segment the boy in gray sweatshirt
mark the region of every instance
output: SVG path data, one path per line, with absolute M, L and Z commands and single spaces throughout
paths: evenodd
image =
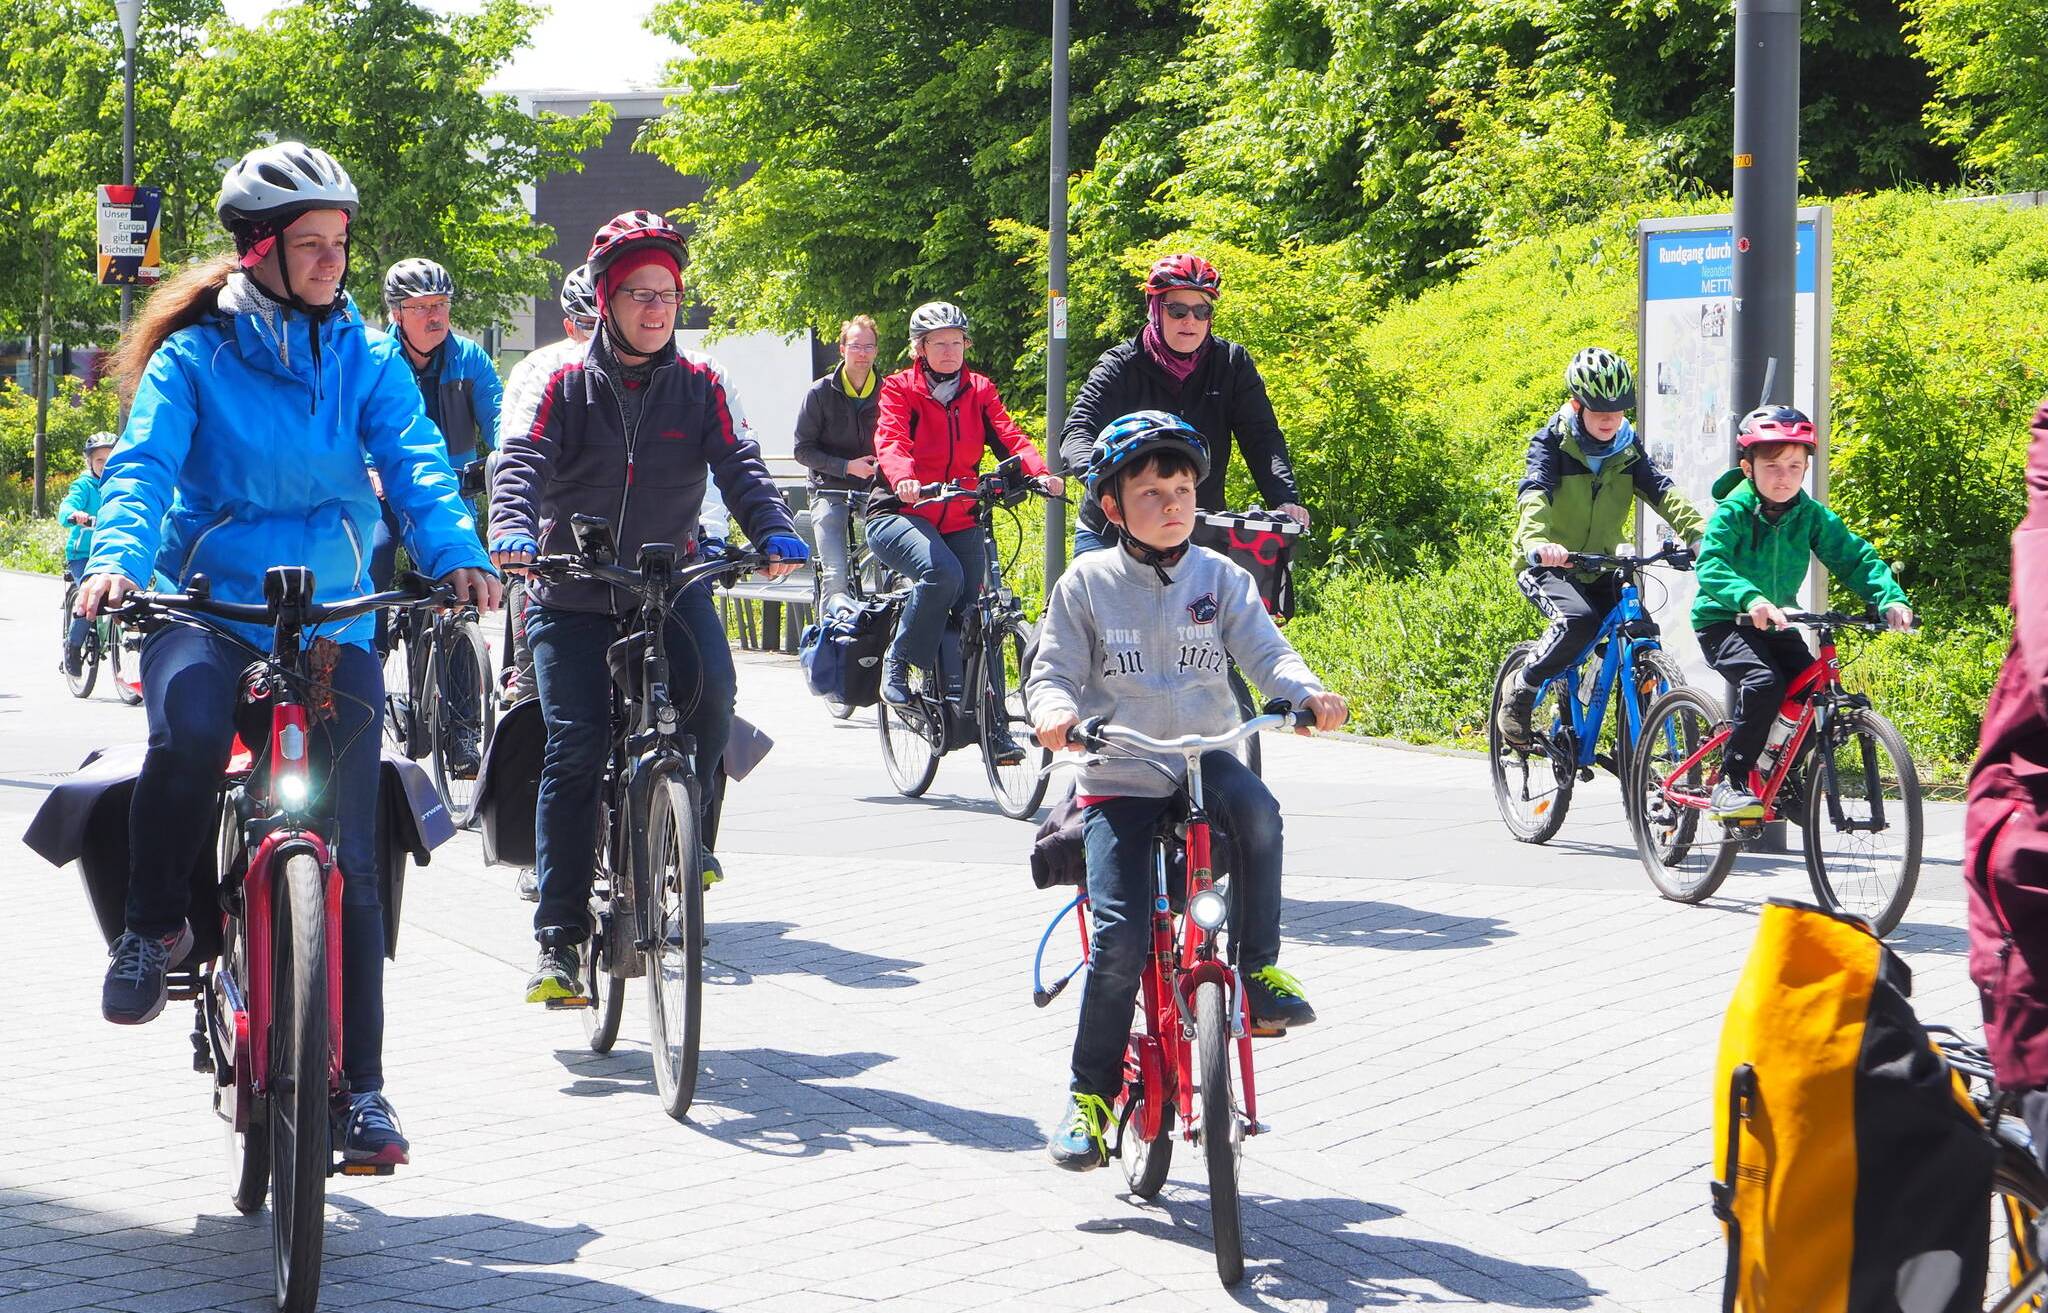
M 1146 410 L 1115 420 L 1101 432 L 1087 476 L 1121 546 L 1080 556 L 1051 594 L 1025 693 L 1038 741 L 1049 749 L 1071 748 L 1066 736 L 1080 720 L 1097 716 L 1156 738 L 1223 733 L 1240 721 L 1226 671 L 1233 658 L 1265 692 L 1316 712 L 1318 729 L 1334 729 L 1346 719 L 1344 700 L 1326 690 L 1278 631 L 1247 572 L 1222 556 L 1191 544 L 1198 484 L 1208 471 L 1209 457 L 1200 434 L 1176 415 Z M 1084 810 L 1092 953 L 1072 1060 L 1069 1100 L 1048 1149 L 1055 1163 L 1075 1171 L 1102 1165 L 1149 936 L 1153 838 L 1168 819 L 1182 760 L 1154 758 L 1168 776 L 1139 760 L 1103 758 L 1082 766 L 1075 786 Z M 1306 1024 L 1316 1017 L 1296 980 L 1278 968 L 1282 829 L 1279 806 L 1262 781 L 1232 753 L 1219 750 L 1201 759 L 1206 800 L 1235 850 L 1235 949 L 1254 1023 L 1280 1027 Z

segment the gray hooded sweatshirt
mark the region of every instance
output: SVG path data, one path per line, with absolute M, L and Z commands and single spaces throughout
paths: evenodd
M 1033 721 L 1056 711 L 1110 722 L 1157 738 L 1227 732 L 1242 720 L 1228 681 L 1226 654 L 1244 670 L 1255 687 L 1298 704 L 1323 687 L 1267 614 L 1251 574 L 1214 551 L 1191 545 L 1182 561 L 1168 568 L 1172 586 L 1162 585 L 1155 571 L 1118 546 L 1081 555 L 1051 594 L 1025 692 Z M 1165 777 L 1142 763 L 1110 755 L 1081 767 L 1075 788 L 1081 796 L 1165 796 L 1173 791 Z M 1185 764 L 1177 758 L 1155 758 L 1178 779 Z

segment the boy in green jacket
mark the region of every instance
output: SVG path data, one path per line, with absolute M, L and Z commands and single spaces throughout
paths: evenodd
M 1904 593 L 1878 553 L 1829 509 L 1805 493 L 1802 486 L 1816 445 L 1814 424 L 1801 412 L 1789 406 L 1770 406 L 1749 413 L 1739 428 L 1740 468 L 1726 472 L 1713 487 L 1719 503 L 1709 523 L 1697 564 L 1698 590 L 1691 617 L 1706 661 L 1735 687 L 1733 725 L 1726 746 L 1722 778 L 1711 799 L 1710 814 L 1721 820 L 1757 819 L 1764 813 L 1751 776 L 1788 684 L 1811 665 L 1813 657 L 1782 609 L 1794 605 L 1812 555 L 1870 605 L 1881 608 L 1892 630 L 1910 629 L 1914 618 Z
M 1519 518 L 1513 544 L 1519 587 L 1550 623 L 1527 663 L 1504 691 L 1496 723 L 1509 746 L 1526 752 L 1531 744 L 1533 707 L 1542 685 L 1579 659 L 1620 597 L 1620 581 L 1611 574 L 1565 569 L 1572 553 L 1610 554 L 1625 538 L 1633 506 L 1639 499 L 1663 517 L 1690 545 L 1697 543 L 1705 519 L 1638 443 L 1626 412 L 1635 406 L 1634 376 L 1625 358 L 1599 347 L 1578 351 L 1564 373 L 1570 399 L 1529 442 L 1525 476 L 1518 489 Z

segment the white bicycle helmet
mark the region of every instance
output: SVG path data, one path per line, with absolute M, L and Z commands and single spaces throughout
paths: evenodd
M 560 296 L 560 305 L 565 314 L 578 320 L 595 321 L 601 317 L 596 302 L 594 279 L 589 264 L 583 264 L 569 271 L 564 278 Z
M 248 153 L 226 172 L 215 208 L 220 222 L 233 233 L 239 225 L 287 223 L 308 209 L 340 208 L 352 218 L 359 212 L 359 192 L 344 169 L 326 152 L 299 142 L 287 140 Z
M 968 316 L 958 306 L 945 302 L 936 301 L 923 304 L 913 311 L 909 321 L 909 336 L 913 345 L 931 332 L 946 329 L 958 329 L 964 332 L 971 332 Z

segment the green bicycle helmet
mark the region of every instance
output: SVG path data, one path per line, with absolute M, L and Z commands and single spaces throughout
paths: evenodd
M 1588 409 L 1603 412 L 1626 411 L 1635 407 L 1635 381 L 1632 369 L 1623 357 L 1604 348 L 1590 347 L 1581 350 L 1575 355 L 1565 371 L 1565 382 L 1570 395 Z

